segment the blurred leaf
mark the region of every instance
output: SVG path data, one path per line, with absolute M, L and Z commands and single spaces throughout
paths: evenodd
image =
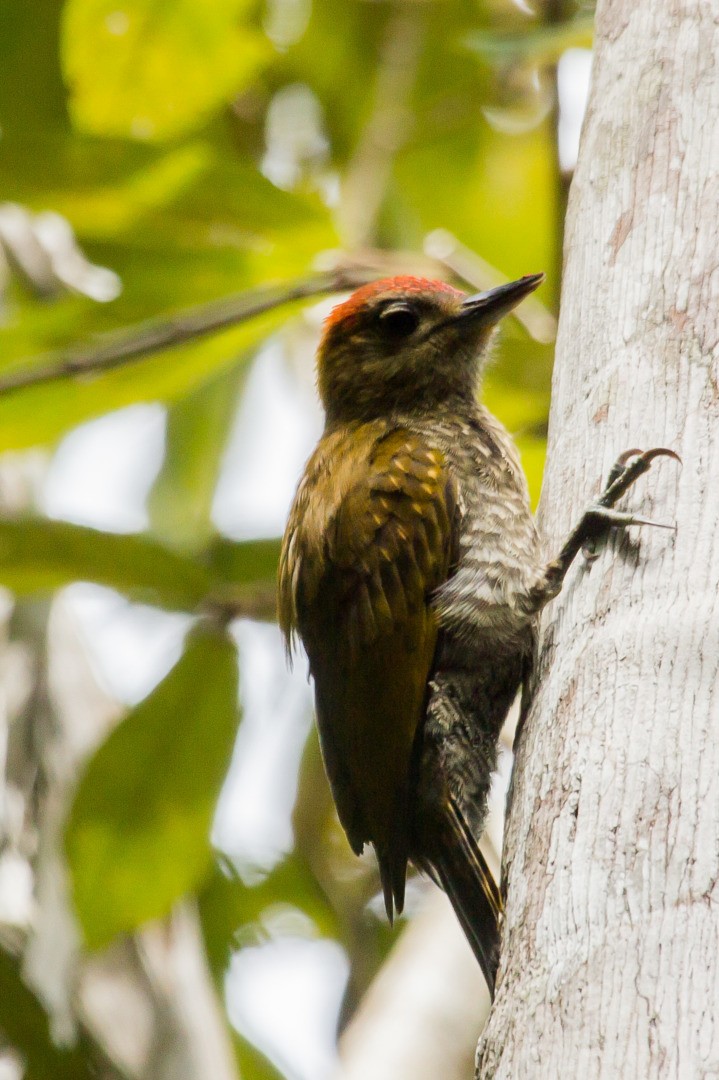
M 3 0 L 0 4 L 0 127 L 4 141 L 9 133 L 17 131 L 63 129 L 68 128 L 64 90 L 60 73 L 58 50 L 58 29 L 64 0 Z
M 212 575 L 197 563 L 164 547 L 156 541 L 144 535 L 117 535 L 63 522 L 44 519 L 8 520 L 0 520 L 0 583 L 20 595 L 51 591 L 76 581 L 92 581 L 118 590 L 134 600 L 169 608 L 194 609 L 213 589 Z M 241 556 L 237 555 L 235 560 L 241 565 Z M 254 561 L 255 557 L 252 551 L 249 558 Z
M 477 30 L 463 38 L 463 43 L 467 49 L 492 63 L 505 63 L 521 60 L 548 64 L 556 62 L 564 51 L 571 48 L 592 48 L 594 25 L 594 15 L 582 15 L 569 21 L 552 24 L 537 24 L 531 29 L 516 33 L 506 34 L 488 30 Z
M 434 141 L 424 141 L 407 147 L 396 163 L 396 197 L 400 200 L 399 211 L 420 225 L 418 245 L 426 233 L 437 228 L 446 229 L 510 279 L 541 270 L 551 271 L 555 267 L 556 229 L 556 175 L 552 155 L 555 135 L 553 125 L 547 121 L 525 134 L 510 136 L 493 131 L 483 120 L 474 120 L 477 127 L 470 142 L 464 132 L 450 132 Z M 551 295 L 551 286 L 547 282 L 538 291 L 539 296 Z M 438 199 L 435 178 L 442 175 L 442 188 Z
M 207 543 L 215 531 L 210 517 L 219 470 L 237 405 L 238 391 L 244 375 L 244 369 L 232 369 L 172 406 L 168 413 L 165 458 L 148 500 L 148 504 L 153 532 L 174 546 L 186 551 L 197 550 Z
M 3 198 L 21 201 L 41 211 L 49 206 L 69 217 L 84 240 L 132 241 L 148 247 L 148 233 L 134 234 L 133 230 L 142 224 L 151 231 L 149 235 L 186 251 L 195 246 L 210 251 L 227 249 L 267 254 L 270 237 L 283 253 L 290 254 L 289 231 L 307 226 L 323 227 L 328 238 L 332 237 L 328 212 L 316 197 L 280 191 L 261 174 L 253 162 L 237 157 L 231 144 L 201 136 L 167 148 L 95 138 L 14 133 L 2 147 L 0 164 Z M 306 260 L 308 249 L 303 246 L 302 255 Z
M 314 875 L 308 862 L 298 852 L 294 852 L 281 861 L 254 890 L 256 903 L 264 907 L 276 904 L 288 903 L 298 908 L 311 919 L 321 936 L 340 940 L 342 932 L 337 915 L 327 895 Z
M 401 220 L 419 226 L 414 244 L 434 228 L 444 228 L 509 278 L 541 270 L 548 271 L 548 280 L 540 291 L 545 300 L 556 288 L 558 196 L 557 175 L 553 160 L 555 132 L 549 121 L 522 135 L 510 136 L 496 132 L 475 115 L 471 130 L 465 121 L 450 124 L 435 140 L 425 139 L 410 143 L 395 162 L 394 208 Z M 514 432 L 528 423 L 533 425 L 546 418 L 553 348 L 531 340 L 508 320 L 501 327 L 487 379 L 487 400 L 502 421 Z M 448 78 L 448 87 L 455 95 L 463 85 L 466 93 L 477 93 L 467 71 L 460 69 Z M 435 177 L 443 177 L 439 198 Z
M 55 1044 L 50 1036 L 48 1015 L 40 1002 L 23 981 L 17 961 L 0 948 L 0 1032 L 7 1043 L 22 1054 L 27 1070 L 24 1074 L 30 1080 L 90 1080 L 97 1075 L 85 1039 L 77 1047 L 62 1047 Z
M 536 509 L 541 492 L 546 452 L 546 439 L 541 439 L 528 436 L 520 436 L 516 440 L 520 453 L 522 465 L 528 482 L 532 507 Z
M 74 338 L 126 326 L 168 310 L 218 299 L 260 279 L 267 281 L 274 275 L 292 280 L 333 237 L 326 212 L 319 213 L 315 203 L 279 192 L 260 176 L 248 169 L 215 168 L 212 157 L 205 159 L 199 147 L 162 164 L 162 176 L 135 178 L 140 187 L 149 184 L 138 204 L 133 202 L 139 190 L 129 182 L 121 194 L 110 191 L 101 196 L 80 186 L 74 196 L 88 216 L 77 235 L 86 237 L 93 221 L 101 233 L 121 225 L 120 238 L 109 244 L 85 244 L 89 257 L 119 273 L 124 285 L 122 296 L 111 304 L 99 305 L 68 295 L 52 305 L 23 302 L 14 306 L 7 327 L 0 332 L 0 368 L 31 368 L 46 361 L 42 351 L 68 345 Z M 290 317 L 288 308 L 276 309 L 218 334 L 135 362 L 102 377 L 67 380 L 0 397 L 0 449 L 47 444 L 73 424 L 131 402 L 180 398 L 224 370 L 243 365 L 255 346 Z M 155 182 L 171 185 L 173 208 L 152 214 L 152 226 L 144 221 L 149 208 L 142 203 Z M 77 225 L 78 216 L 61 198 L 53 203 Z M 215 197 L 214 220 L 212 202 L 194 189 L 207 187 Z M 239 190 L 243 192 L 243 213 L 234 213 Z M 193 180 L 187 187 L 181 177 L 184 169 Z M 100 203 L 94 218 L 90 211 L 96 196 Z M 173 185 L 183 187 L 181 197 Z
M 233 1044 L 240 1071 L 240 1075 L 248 1080 L 285 1080 L 285 1075 L 276 1068 L 259 1049 L 248 1040 L 238 1033 L 233 1031 Z
M 124 0 L 120 6 L 116 0 L 67 0 L 62 29 L 62 59 L 65 76 L 70 88 L 72 116 L 79 128 L 99 134 L 161 139 L 183 133 L 247 85 L 270 55 L 269 42 L 255 29 L 241 21 L 250 4 L 244 0 L 217 0 L 203 5 L 190 0 Z
M 56 348 L 190 304 L 212 300 L 258 282 L 292 277 L 306 269 L 318 251 L 337 243 L 330 215 L 318 197 L 280 191 L 262 176 L 254 161 L 240 156 L 229 130 L 206 129 L 202 136 L 167 148 L 68 133 L 61 108 L 55 124 L 11 126 L 1 113 L 0 182 L 4 198 L 23 202 L 36 211 L 51 208 L 67 217 L 90 259 L 117 272 L 123 283 L 123 294 L 111 304 L 98 305 L 72 295 L 52 304 L 37 304 L 14 292 L 3 313 L 5 324 L 0 335 L 0 369 Z M 208 340 L 177 349 L 171 356 L 152 357 L 98 380 L 69 382 L 0 401 L 0 449 L 50 443 L 72 425 L 132 401 L 171 400 L 184 396 L 215 374 L 237 364 L 237 354 L 247 352 L 287 318 L 285 311 Z M 213 25 L 222 18 L 232 26 L 225 37 L 230 46 L 246 0 L 225 0 L 208 10 L 147 0 L 146 15 L 160 20 L 162 31 L 204 20 Z M 87 0 L 84 13 L 111 30 L 143 9 L 141 0 L 134 0 L 131 8 Z M 31 7 L 10 0 L 10 9 L 0 6 L 9 41 L 20 32 L 26 46 L 35 22 Z M 20 82 L 19 60 L 3 37 L 0 47 L 17 79 L 6 87 L 6 70 L 0 67 L 0 101 L 12 109 Z M 212 53 L 203 54 L 194 35 L 191 49 L 204 70 L 203 85 L 214 88 L 217 80 Z M 172 73 L 169 90 L 186 82 Z M 127 90 L 133 93 L 139 78 L 134 71 Z M 114 34 L 120 44 L 129 35 Z M 161 92 L 148 100 L 163 100 Z
M 509 380 L 511 373 L 503 370 L 489 372 L 484 388 L 483 399 L 490 411 L 500 417 L 512 436 L 516 438 L 530 431 L 546 428 L 549 406 L 549 392 L 525 385 L 520 379 L 515 383 Z
M 305 32 L 284 53 L 279 55 L 268 73 L 276 89 L 291 83 L 305 84 L 317 95 L 321 104 L 330 140 L 333 164 L 345 164 L 362 130 L 371 102 L 370 90 L 375 79 L 378 53 L 383 41 L 387 21 L 392 13 L 390 5 L 351 2 L 339 3 L 334 0 L 312 0 L 310 20 Z
M 230 756 L 237 726 L 237 664 L 234 646 L 223 634 L 206 627 L 190 635 L 183 657 L 156 689 L 121 722 L 91 760 L 83 776 L 72 807 L 66 837 L 75 904 L 87 943 L 92 949 L 107 945 L 119 932 L 131 930 L 143 922 L 165 915 L 179 897 L 196 889 L 211 870 L 213 856 L 208 842 L 213 812 Z
M 289 854 L 256 885 L 248 886 L 230 869 L 229 874 L 218 866 L 199 897 L 199 907 L 209 962 L 215 978 L 219 985 L 226 970 L 232 953 L 236 947 L 238 934 L 245 927 L 259 923 L 267 910 L 279 906 L 292 906 L 303 912 L 312 922 L 321 936 L 338 939 L 341 931 L 335 911 L 308 864 L 296 851 Z
M 273 582 L 276 578 L 281 542 L 280 538 L 252 540 L 236 542 L 218 536 L 208 546 L 202 554 L 203 561 L 215 579 L 224 581 L 234 585 L 250 585 L 262 582 Z
M 195 559 L 171 549 L 146 534 L 114 534 L 68 523 L 41 518 L 0 521 L 0 583 L 20 596 L 52 591 L 76 581 L 90 581 L 115 589 L 135 601 L 175 610 L 193 611 L 205 601 L 229 602 L 242 597 L 243 591 L 275 585 L 280 539 L 235 542 L 216 537 Z
M 52 442 L 70 427 L 87 419 L 138 401 L 167 401 L 183 395 L 205 382 L 211 374 L 245 363 L 250 349 L 256 346 L 287 318 L 287 312 L 275 310 L 200 343 L 183 345 L 120 367 L 108 374 L 85 379 L 71 378 L 27 387 L 14 393 L 0 396 L 0 449 L 20 449 Z

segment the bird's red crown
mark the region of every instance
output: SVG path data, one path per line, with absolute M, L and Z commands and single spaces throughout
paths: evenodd
M 403 295 L 410 293 L 442 292 L 461 296 L 460 291 L 443 281 L 429 279 L 407 275 L 401 275 L 372 282 L 357 289 L 348 299 L 334 307 L 325 320 L 325 333 L 341 324 L 346 325 L 351 324 L 372 298 L 380 294 L 386 294 L 391 297 L 392 293 Z

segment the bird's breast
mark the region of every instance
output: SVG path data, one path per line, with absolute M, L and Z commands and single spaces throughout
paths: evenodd
M 434 603 L 441 624 L 465 638 L 473 637 L 481 647 L 487 638 L 494 648 L 505 643 L 509 650 L 525 649 L 530 627 L 518 599 L 536 578 L 541 562 L 539 539 L 530 507 L 527 487 L 516 450 L 509 435 L 493 416 L 478 406 L 476 415 L 468 418 L 441 418 L 433 423 L 433 436 L 445 454 L 457 485 L 459 509 L 458 558 L 450 576 L 437 592 Z

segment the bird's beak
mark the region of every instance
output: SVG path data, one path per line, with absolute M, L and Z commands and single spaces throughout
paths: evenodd
M 493 325 L 516 306 L 527 296 L 537 289 L 544 279 L 544 272 L 525 276 L 519 279 L 468 297 L 462 303 L 459 314 L 459 320 L 475 321 L 488 326 Z

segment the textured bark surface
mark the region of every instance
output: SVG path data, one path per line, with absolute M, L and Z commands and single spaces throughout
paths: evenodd
M 717 0 L 599 0 L 594 79 L 567 221 L 565 274 L 542 516 L 548 551 L 553 553 L 619 452 L 632 447 L 670 446 L 682 454 L 683 470 L 662 459 L 622 502 L 653 518 L 678 522 L 678 534 L 634 528 L 609 540 L 595 563 L 574 566 L 561 595 L 544 614 L 539 689 L 520 744 L 506 843 L 508 902 L 498 994 L 479 1052 L 478 1077 L 717 1077 L 719 1072 L 719 605 L 719 8 Z

